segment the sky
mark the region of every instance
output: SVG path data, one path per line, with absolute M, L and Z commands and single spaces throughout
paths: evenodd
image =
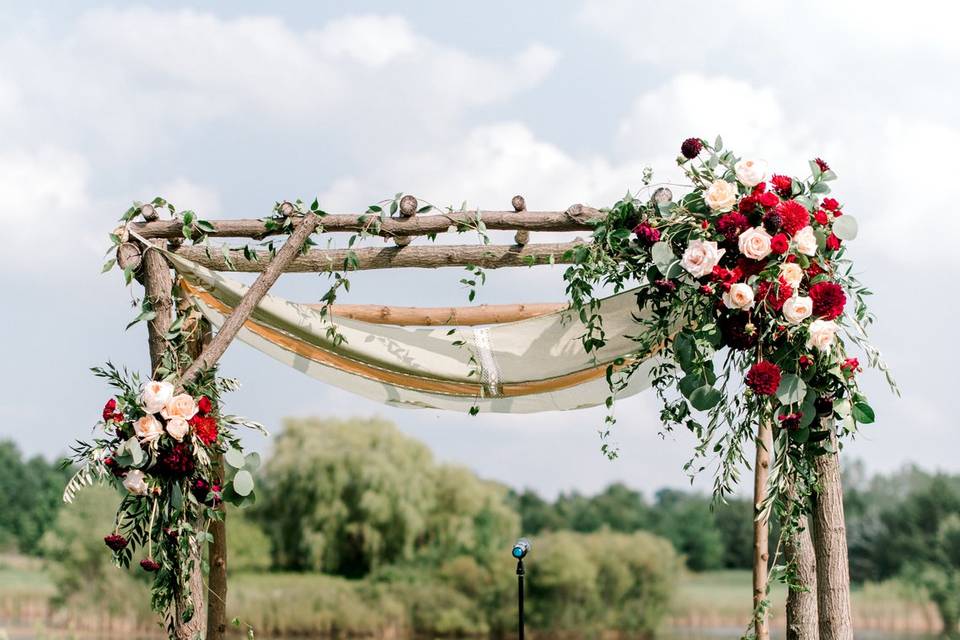
M 532 209 L 564 209 L 575 202 L 605 207 L 639 185 L 645 165 L 662 181 L 678 178 L 675 159 L 683 138 L 722 135 L 728 149 L 767 160 L 777 172 L 805 176 L 808 159 L 820 155 L 839 173 L 833 192 L 860 221 L 860 236 L 848 248 L 860 275 L 875 293 L 872 306 L 879 319 L 871 335 L 895 371 L 904 397 L 894 398 L 874 371 L 862 377 L 878 417 L 844 452 L 876 473 L 910 464 L 958 472 L 956 398 L 956 297 L 950 288 L 960 277 L 953 155 L 960 144 L 960 85 L 956 79 L 960 42 L 952 31 L 960 9 L 930 0 L 906 2 L 648 2 L 570 1 L 517 3 L 260 3 L 0 2 L 0 288 L 0 437 L 12 437 L 26 453 L 60 456 L 74 439 L 88 437 L 109 392 L 87 369 L 108 360 L 145 372 L 148 367 L 145 328 L 125 329 L 138 288 L 126 289 L 117 271 L 100 276 L 108 234 L 131 202 L 161 196 L 208 219 L 266 216 L 276 200 L 317 197 L 327 212 L 357 212 L 402 190 L 439 205 L 504 209 L 518 192 Z M 617 480 L 645 491 L 690 484 L 682 469 L 694 442 L 688 433 L 660 434 L 657 400 L 648 393 L 617 403 L 619 459 L 611 463 L 599 452 L 602 411 L 478 416 L 391 408 L 346 395 L 236 343 L 222 360 L 222 374 L 240 379 L 244 388 L 226 398 L 228 409 L 280 430 L 283 416 L 385 416 L 433 449 L 438 459 L 469 466 L 485 477 L 552 495 L 562 491 L 594 492 Z M 418 305 L 467 304 L 459 269 L 359 273 L 353 277 L 349 302 Z M 478 303 L 563 301 L 562 273 L 558 268 L 491 271 Z M 284 297 L 314 302 L 329 286 L 324 276 L 288 274 L 274 289 Z M 248 438 L 248 447 L 269 453 L 270 439 Z M 710 487 L 709 471 L 695 486 Z

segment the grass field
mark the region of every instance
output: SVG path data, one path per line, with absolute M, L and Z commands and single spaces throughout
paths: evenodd
M 275 574 L 242 574 L 231 577 L 230 616 L 241 616 L 258 630 L 271 630 L 257 637 L 355 635 L 392 636 L 403 626 L 404 608 L 397 594 L 371 593 L 362 583 L 324 575 Z M 113 620 L 108 624 L 101 618 L 81 612 L 56 612 L 50 609 L 49 598 L 55 591 L 39 562 L 29 559 L 5 558 L 0 561 L 0 639 L 5 625 L 33 630 L 22 638 L 65 637 L 38 630 L 52 623 L 53 628 L 85 628 L 99 637 L 131 637 L 135 631 L 132 620 Z M 685 630 L 728 630 L 722 637 L 733 637 L 749 621 L 751 582 L 749 571 L 722 571 L 685 575 L 679 584 L 664 630 L 671 639 Z M 884 631 L 897 638 L 916 633 L 931 633 L 939 630 L 939 621 L 934 609 L 922 596 L 895 582 L 859 587 L 853 593 L 855 628 L 861 631 Z M 777 584 L 772 591 L 773 629 L 783 628 L 785 589 Z M 443 607 L 440 603 L 429 603 L 424 615 L 441 616 Z M 9 637 L 22 637 L 15 632 Z

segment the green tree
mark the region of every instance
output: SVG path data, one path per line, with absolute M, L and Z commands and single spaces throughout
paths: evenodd
M 227 525 L 228 569 L 232 572 L 260 572 L 269 570 L 271 566 L 271 555 L 270 540 L 258 522 L 249 517 L 244 510 L 228 507 Z
M 39 552 L 38 543 L 45 529 L 54 519 L 60 506 L 63 488 L 69 473 L 60 469 L 57 464 L 49 462 L 39 456 L 25 460 L 16 445 L 10 441 L 0 441 L 0 486 L 3 490 L 0 494 L 0 546 L 12 546 L 24 553 L 35 554 Z
M 687 493 L 671 489 L 663 489 L 657 493 L 654 509 L 655 519 L 654 531 L 671 541 L 676 549 L 685 556 L 689 569 L 696 571 L 704 571 L 723 567 L 724 547 L 720 532 L 715 525 L 713 515 L 710 509 L 710 499 L 700 495 Z

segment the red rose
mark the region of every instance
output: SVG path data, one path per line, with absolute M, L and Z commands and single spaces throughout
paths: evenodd
M 115 399 L 111 398 L 107 402 L 103 408 L 102 415 L 104 422 L 117 421 L 123 421 L 123 414 L 115 411 L 117 406 L 117 403 Z
M 781 233 L 778 233 L 771 238 L 771 249 L 774 253 L 782 255 L 788 251 L 789 247 L 789 241 L 786 235 Z
M 791 195 L 792 187 L 792 180 L 790 177 L 782 175 L 774 175 L 771 179 L 771 183 L 775 191 L 783 197 L 788 197 Z
M 732 243 L 736 242 L 741 232 L 749 228 L 750 226 L 749 220 L 741 213 L 735 211 L 719 216 L 716 220 L 715 225 L 718 232 L 722 234 L 727 241 Z
M 857 358 L 849 358 L 844 361 L 840 368 L 848 377 L 852 377 L 856 372 L 860 371 L 860 364 Z
M 839 209 L 840 205 L 836 199 L 832 198 L 824 198 L 823 203 L 824 208 L 830 211 L 835 211 Z
M 831 232 L 826 241 L 826 248 L 832 251 L 835 251 L 839 249 L 841 245 L 841 240 L 836 236 Z
M 829 320 L 835 319 L 841 315 L 845 306 L 846 298 L 842 288 L 834 282 L 820 282 L 809 287 L 809 295 L 813 301 L 812 315 L 820 317 Z
M 801 367 L 805 369 L 810 367 L 814 363 L 813 358 L 808 355 L 800 355 L 798 362 Z
M 216 418 L 212 416 L 202 416 L 198 414 L 191 418 L 189 422 L 193 428 L 195 437 L 197 438 L 207 446 L 211 446 L 217 439 L 218 435 L 218 427 Z
M 781 378 L 781 371 L 778 366 L 770 362 L 761 360 L 752 366 L 746 377 L 746 383 L 749 388 L 759 395 L 771 396 L 775 394 L 779 386 Z
M 785 279 L 781 278 L 776 283 L 765 281 L 760 283 L 757 288 L 757 300 L 766 301 L 767 305 L 774 310 L 779 311 L 783 306 L 785 302 L 793 296 L 794 292 L 793 288 L 787 283 Z
M 782 229 L 792 236 L 804 227 L 809 225 L 809 213 L 805 207 L 799 203 L 793 200 L 787 200 L 779 204 L 776 209 L 781 218 L 781 225 Z
M 767 192 L 760 195 L 757 199 L 758 202 L 765 207 L 770 208 L 775 207 L 780 201 L 776 194 L 771 192 Z
M 202 396 L 199 400 L 197 404 L 199 413 L 204 415 L 209 414 L 212 410 L 213 406 L 211 400 L 206 396 Z
M 818 209 L 814 215 L 815 220 L 820 224 L 824 225 L 828 224 L 829 220 L 829 216 L 828 216 L 827 212 L 822 209 Z

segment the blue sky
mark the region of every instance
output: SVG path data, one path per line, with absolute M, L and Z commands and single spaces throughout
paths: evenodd
M 108 358 L 135 368 L 147 368 L 144 329 L 122 330 L 133 310 L 117 274 L 98 275 L 107 234 L 130 201 L 159 195 L 210 218 L 263 216 L 277 199 L 318 196 L 328 211 L 355 211 L 401 190 L 437 203 L 505 209 L 513 193 L 523 193 L 532 209 L 562 209 L 577 201 L 602 207 L 637 185 L 646 164 L 663 180 L 677 176 L 672 162 L 683 137 L 723 135 L 728 148 L 767 159 L 778 172 L 803 174 L 808 157 L 823 156 L 839 172 L 836 193 L 861 223 L 861 235 L 851 248 L 863 278 L 876 291 L 874 338 L 897 372 L 905 398 L 894 400 L 875 373 L 864 375 L 879 417 L 848 450 L 878 472 L 910 462 L 957 471 L 955 395 L 957 238 L 951 158 L 959 144 L 957 66 L 960 48 L 950 29 L 956 17 L 940 3 L 812 2 L 799 9 L 779 2 L 659 3 L 601 1 L 506 3 L 284 3 L 28 3 L 0 8 L 0 215 L 7 242 L 0 256 L 0 282 L 6 295 L 0 327 L 0 435 L 13 437 L 26 451 L 55 456 L 73 439 L 87 435 L 108 392 L 86 370 Z M 617 479 L 646 490 L 688 482 L 681 470 L 692 443 L 684 432 L 659 437 L 656 400 L 644 395 L 619 404 L 616 434 L 623 456 L 613 464 L 601 456 L 595 428 L 603 416 L 595 411 L 529 416 L 478 416 L 389 409 L 329 389 L 238 344 L 225 357 L 222 371 L 245 383 L 228 407 L 277 429 L 283 415 L 384 415 L 431 445 L 440 459 L 469 465 L 485 476 L 551 493 L 570 488 L 592 492 Z M 431 305 L 465 303 L 458 270 L 357 274 L 349 301 Z M 479 301 L 559 301 L 564 291 L 558 270 L 492 273 Z M 287 297 L 314 301 L 327 287 L 318 276 L 287 276 L 276 289 Z M 250 446 L 266 451 L 270 442 L 251 439 Z

